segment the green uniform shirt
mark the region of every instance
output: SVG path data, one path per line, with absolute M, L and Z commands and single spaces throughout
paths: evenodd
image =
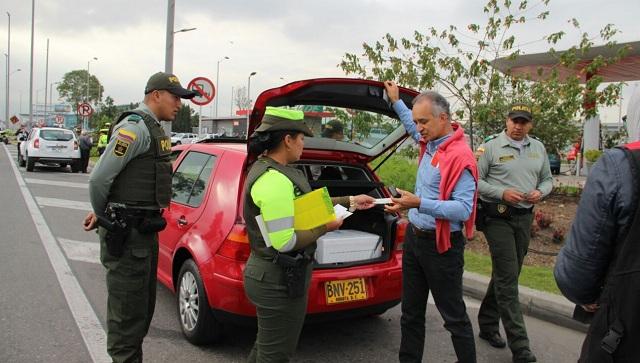
M 501 202 L 503 193 L 507 189 L 514 189 L 524 193 L 529 193 L 537 189 L 541 192 L 543 197 L 551 192 L 553 185 L 553 180 L 549 164 L 548 155 L 542 142 L 525 135 L 522 151 L 511 143 L 503 130 L 503 132 L 490 139 L 478 148 L 481 153 L 478 162 L 479 179 L 478 188 L 480 199 L 489 202 Z M 521 202 L 517 206 L 523 208 L 531 208 L 531 204 L 527 202 Z
M 95 214 L 103 215 L 107 205 L 109 193 L 111 186 L 118 174 L 122 171 L 129 161 L 148 150 L 151 142 L 150 133 L 143 119 L 139 116 L 134 114 L 128 116 L 114 127 L 111 137 L 104 152 L 95 166 L 90 176 L 89 183 L 89 191 L 91 204 Z M 141 103 L 137 110 L 139 110 L 152 116 L 155 121 L 159 123 L 157 118 L 145 104 Z

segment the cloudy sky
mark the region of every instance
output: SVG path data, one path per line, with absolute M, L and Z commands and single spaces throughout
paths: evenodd
M 374 42 L 388 32 L 397 37 L 409 36 L 416 30 L 424 31 L 431 26 L 442 28 L 452 25 L 464 30 L 469 22 L 484 24 L 483 0 L 460 0 L 438 1 L 412 0 L 383 1 L 375 0 L 328 0 L 318 1 L 296 0 L 265 1 L 229 0 L 176 0 L 175 29 L 197 27 L 195 31 L 175 34 L 174 71 L 185 85 L 191 79 L 198 76 L 208 77 L 215 82 L 217 61 L 227 55 L 230 59 L 220 63 L 219 101 L 219 116 L 230 114 L 232 87 L 246 86 L 248 74 L 258 72 L 251 80 L 252 99 L 256 98 L 260 91 L 299 79 L 345 75 L 337 66 L 345 52 L 361 53 L 362 42 Z M 146 81 L 151 74 L 164 69 L 167 0 L 110 0 L 106 1 L 54 0 L 35 0 L 34 86 L 33 97 L 43 102 L 45 83 L 46 39 L 50 38 L 49 83 L 59 81 L 66 72 L 77 69 L 86 69 L 88 60 L 97 57 L 90 65 L 91 73 L 96 75 L 105 87 L 105 94 L 114 98 L 117 104 L 140 101 Z M 606 24 L 613 22 L 622 33 L 617 38 L 620 42 L 640 40 L 640 0 L 611 0 L 606 2 L 591 0 L 552 0 L 547 9 L 552 13 L 542 27 L 539 23 L 526 25 L 516 33 L 519 43 L 529 43 L 523 48 L 528 54 L 546 50 L 546 43 L 537 40 L 551 30 L 570 30 L 563 46 L 575 44 L 580 35 L 568 27 L 567 20 L 575 16 L 581 23 L 582 30 L 594 35 Z M 26 0 L 4 0 L 0 20 L 0 48 L 7 53 L 7 10 L 11 15 L 11 70 L 23 69 L 11 75 L 11 112 L 28 111 L 30 35 L 31 27 L 31 2 Z M 618 106 L 603 112 L 604 121 L 615 122 L 618 115 Z M 0 109 L 4 119 L 5 72 L 1 72 Z M 627 99 L 638 82 L 632 82 L 626 88 L 624 95 Z M 209 116 L 214 110 L 206 105 L 202 113 Z M 623 99 L 622 108 L 625 115 L 626 104 Z M 54 88 L 54 101 L 58 95 Z

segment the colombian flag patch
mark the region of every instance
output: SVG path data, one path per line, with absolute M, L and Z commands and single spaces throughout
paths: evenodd
M 136 140 L 137 136 L 134 132 L 126 130 L 122 129 L 118 130 L 117 138 L 127 142 L 130 143 L 134 142 Z

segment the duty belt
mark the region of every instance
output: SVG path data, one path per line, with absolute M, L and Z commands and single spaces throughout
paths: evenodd
M 431 229 L 423 229 L 418 227 L 413 224 L 411 224 L 411 226 L 413 230 L 415 235 L 419 238 L 424 238 L 434 240 L 436 239 L 436 231 Z M 462 236 L 462 232 L 460 231 L 455 231 L 450 233 L 451 237 L 457 238 Z

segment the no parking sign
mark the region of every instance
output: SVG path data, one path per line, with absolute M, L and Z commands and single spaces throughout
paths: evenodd
M 198 92 L 199 95 L 195 96 L 190 101 L 197 105 L 203 106 L 211 102 L 215 95 L 215 88 L 211 80 L 204 77 L 197 77 L 192 80 L 188 83 L 187 89 Z

